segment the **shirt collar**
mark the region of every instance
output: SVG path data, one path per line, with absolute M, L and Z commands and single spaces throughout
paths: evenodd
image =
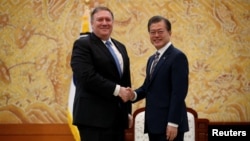
M 110 41 L 112 45 L 112 43 L 111 38 L 107 39 L 109 40 L 102 40 L 102 41 L 104 44 L 108 41 Z
M 169 41 L 166 45 L 158 50 L 156 51 L 160 53 L 159 59 L 163 54 L 169 47 L 172 43 L 170 42 Z

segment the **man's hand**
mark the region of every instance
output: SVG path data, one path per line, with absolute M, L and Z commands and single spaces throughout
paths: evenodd
M 168 125 L 166 131 L 166 138 L 167 140 L 172 141 L 176 138 L 177 134 L 177 127 L 175 127 Z
M 120 90 L 118 95 L 120 96 L 123 101 L 124 102 L 126 102 L 132 99 L 130 98 L 135 96 L 134 95 L 134 94 L 132 90 L 130 89 L 132 88 L 126 87 L 128 88 L 122 87 L 120 87 Z
M 133 124 L 133 117 L 130 113 L 128 116 L 129 122 L 129 128 L 132 128 Z
M 134 91 L 129 87 L 125 88 L 130 92 L 129 100 L 133 101 L 132 100 L 134 99 L 135 95 Z

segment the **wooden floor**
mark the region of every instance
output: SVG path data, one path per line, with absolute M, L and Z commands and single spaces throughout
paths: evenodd
M 68 124 L 0 124 L 0 141 L 75 141 L 75 140 L 71 132 Z M 133 141 L 133 136 L 131 128 L 130 130 L 126 130 L 126 141 Z
M 68 125 L 69 124 L 0 124 L 0 141 L 75 141 L 73 136 Z

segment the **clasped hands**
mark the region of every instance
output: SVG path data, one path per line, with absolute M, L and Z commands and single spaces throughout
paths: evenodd
M 134 91 L 129 87 L 120 87 L 120 90 L 118 95 L 120 96 L 123 101 L 124 102 L 128 102 L 126 101 L 133 100 L 135 96 L 135 95 Z

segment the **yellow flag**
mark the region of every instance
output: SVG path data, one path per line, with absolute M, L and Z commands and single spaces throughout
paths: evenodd
M 75 140 L 75 141 L 79 141 L 81 140 L 80 137 L 79 132 L 77 128 L 77 127 L 72 124 L 73 106 L 75 91 L 75 86 L 73 81 L 73 77 L 72 76 L 71 82 L 69 95 L 68 102 L 68 106 L 69 110 L 68 115 L 68 123 Z M 84 13 L 81 19 L 82 23 L 81 24 L 80 35 L 80 39 L 82 36 L 86 36 L 85 33 L 91 32 L 90 21 L 90 16 L 89 7 L 88 9 L 87 5 Z

